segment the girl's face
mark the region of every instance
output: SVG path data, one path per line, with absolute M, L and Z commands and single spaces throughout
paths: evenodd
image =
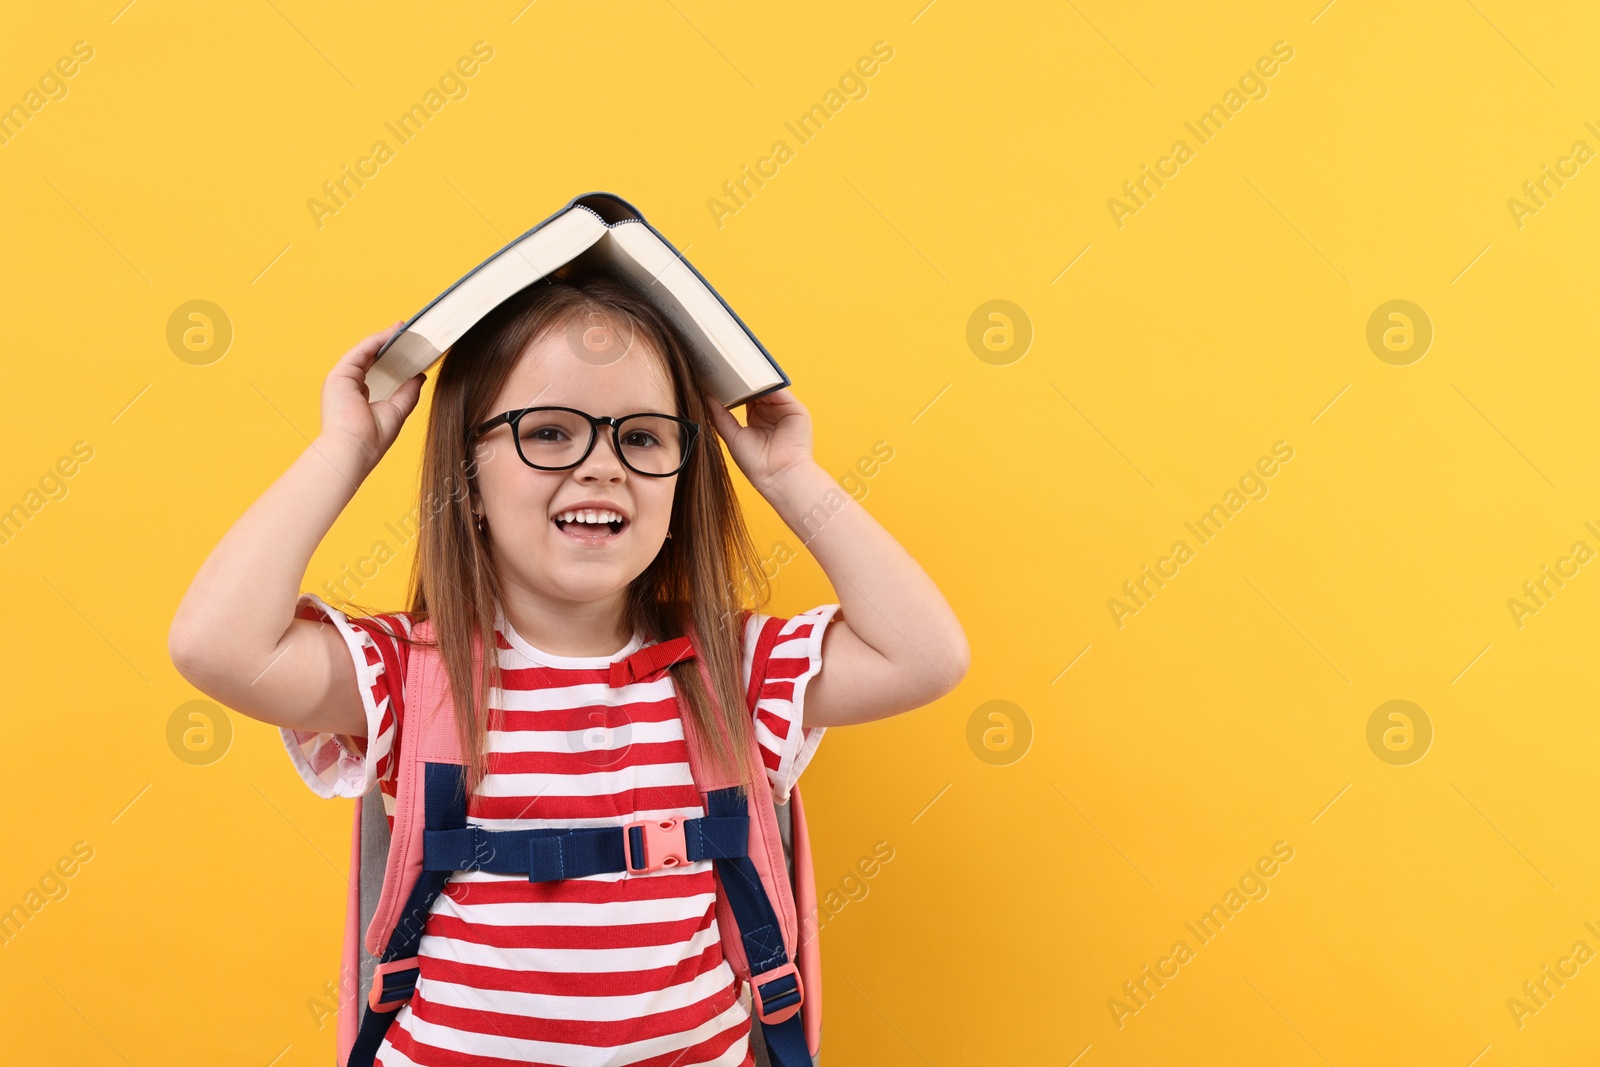
M 611 599 L 619 609 L 630 583 L 656 559 L 666 538 L 678 477 L 643 476 L 621 463 L 610 428 L 602 425 L 591 452 L 576 468 L 548 472 L 528 466 L 518 454 L 511 426 L 503 423 L 476 441 L 477 469 L 474 508 L 486 521 L 491 553 L 508 598 L 554 608 L 556 602 L 593 604 Z M 557 405 L 615 419 L 645 411 L 681 416 L 662 358 L 640 334 L 621 358 L 580 357 L 574 329 L 558 326 L 525 349 L 487 417 L 523 407 Z M 593 533 L 607 528 L 557 522 L 558 515 L 583 507 L 612 511 L 625 519 L 620 533 L 601 538 Z M 521 423 L 525 439 L 535 429 L 535 415 Z

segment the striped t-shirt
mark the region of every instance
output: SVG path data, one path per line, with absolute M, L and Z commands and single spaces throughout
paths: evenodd
M 386 1067 L 479 1067 L 532 1063 L 574 1067 L 629 1064 L 736 1067 L 750 1063 L 748 994 L 722 957 L 712 863 L 703 861 L 640 875 L 604 874 L 547 883 L 477 871 L 455 873 L 433 907 L 419 947 L 419 977 L 412 1000 L 398 1013 L 376 1058 Z M 502 680 L 490 703 L 504 712 L 502 727 L 487 734 L 488 771 L 468 805 L 468 824 L 496 830 L 623 825 L 636 820 L 705 814 L 692 779 L 671 675 L 612 688 L 608 666 L 645 646 L 639 635 L 610 657 L 552 656 L 528 644 L 499 614 L 496 637 Z M 362 796 L 377 782 L 392 825 L 398 759 L 407 721 L 403 688 L 410 646 L 383 633 L 385 628 L 410 634 L 413 619 L 405 613 L 350 619 L 314 595 L 303 594 L 295 616 L 328 621 L 339 629 L 353 656 L 367 717 L 367 738 L 282 730 L 293 764 L 319 797 Z M 765 670 L 755 717 L 756 735 L 776 798 L 783 801 L 813 754 L 825 730 L 801 727 L 805 686 L 821 669 L 822 633 L 840 605 L 832 603 L 783 620 Z M 757 637 L 769 616 L 749 615 L 744 623 L 742 669 L 747 693 Z

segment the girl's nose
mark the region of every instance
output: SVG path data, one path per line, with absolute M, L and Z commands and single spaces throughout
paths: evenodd
M 608 429 L 602 428 L 598 434 L 594 447 L 575 471 L 575 475 L 582 476 L 587 473 L 597 475 L 609 475 L 613 477 L 623 474 L 626 469 L 617 452 L 613 435 Z

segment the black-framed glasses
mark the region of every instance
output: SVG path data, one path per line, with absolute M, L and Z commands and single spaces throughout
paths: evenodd
M 687 463 L 700 428 L 689 420 L 659 413 L 636 413 L 621 418 L 594 416 L 577 409 L 558 406 L 538 406 L 507 411 L 475 427 L 471 435 L 474 439 L 504 423 L 510 425 L 520 459 L 531 468 L 550 471 L 571 469 L 582 463 L 593 450 L 602 424 L 610 427 L 616 452 L 628 469 L 645 476 L 664 477 L 679 473 Z

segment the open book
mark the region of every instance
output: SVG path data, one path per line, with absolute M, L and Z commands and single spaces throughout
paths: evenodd
M 387 400 L 403 381 L 432 366 L 467 331 L 512 295 L 572 262 L 576 269 L 596 268 L 627 282 L 664 314 L 683 334 L 697 376 L 705 390 L 729 408 L 791 384 L 788 376 L 704 277 L 627 202 L 610 193 L 592 192 L 578 197 L 473 269 L 415 315 L 379 352 L 366 377 L 370 401 Z

